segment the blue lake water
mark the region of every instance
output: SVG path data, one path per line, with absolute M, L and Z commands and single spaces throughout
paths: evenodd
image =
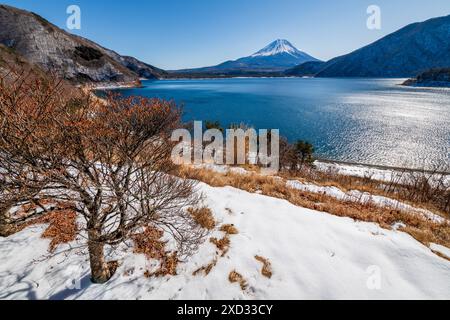
M 143 81 L 144 88 L 123 89 L 115 90 L 126 96 L 134 95 L 172 99 L 184 107 L 184 120 L 219 120 L 224 127 L 234 123 L 244 123 L 257 128 L 272 129 L 280 129 L 280 133 L 292 141 L 299 139 L 308 140 L 314 144 L 319 157 L 336 160 L 379 165 L 419 168 L 450 167 L 450 89 L 409 88 L 397 85 L 404 80 L 392 79 L 322 79 L 278 78 L 274 79 L 228 79 Z

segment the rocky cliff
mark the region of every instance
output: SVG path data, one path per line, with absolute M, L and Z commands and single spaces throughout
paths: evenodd
M 131 57 L 124 57 L 111 50 L 104 48 L 93 42 L 78 36 L 73 35 L 57 27 L 36 14 L 4 5 L 0 5 L 0 42 L 11 51 L 16 53 L 25 59 L 30 63 L 38 66 L 42 69 L 53 73 L 76 84 L 91 83 L 117 83 L 138 84 L 141 77 L 150 78 L 158 78 L 164 71 L 160 70 Z

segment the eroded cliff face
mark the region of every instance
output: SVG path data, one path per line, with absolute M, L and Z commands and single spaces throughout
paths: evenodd
M 127 67 L 126 59 L 113 51 L 104 48 L 93 42 L 78 36 L 73 35 L 57 27 L 36 14 L 4 5 L 0 5 L 0 43 L 21 56 L 30 63 L 38 66 L 44 70 L 77 84 L 94 83 L 126 83 L 130 84 L 139 83 L 139 73 Z M 140 63 L 147 66 L 146 75 L 152 78 L 158 77 L 157 73 L 152 73 L 151 68 L 157 69 L 136 60 L 135 64 Z

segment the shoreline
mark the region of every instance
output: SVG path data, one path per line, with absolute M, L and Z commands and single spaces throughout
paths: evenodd
M 315 162 L 333 165 L 333 164 L 337 165 L 353 167 L 360 167 L 385 171 L 405 171 L 413 173 L 416 172 L 421 172 L 429 174 L 435 174 L 450 175 L 450 171 L 436 171 L 424 169 L 414 168 L 403 167 L 399 167 L 383 165 L 379 165 L 371 164 L 346 161 L 335 160 L 322 158 L 316 158 Z
M 420 172 L 428 174 L 435 174 L 448 175 L 450 178 L 450 171 L 435 171 L 431 169 L 404 167 L 392 166 L 380 164 L 372 164 L 338 160 L 317 157 L 316 162 L 328 165 L 344 166 L 349 167 L 358 168 L 363 171 L 378 170 L 388 172 Z M 139 79 L 143 81 L 150 80 L 169 81 L 178 80 L 182 81 L 189 80 L 212 80 L 235 79 L 251 79 L 255 78 L 262 79 L 276 79 L 280 78 L 287 79 L 297 78 L 301 79 L 303 77 L 239 77 L 217 78 L 187 78 L 183 79 L 179 78 L 146 79 Z M 91 86 L 87 87 L 88 90 L 95 94 L 94 91 L 107 91 L 121 89 L 143 88 L 145 87 L 141 82 L 139 85 L 127 83 L 108 85 Z M 410 87 L 402 84 L 398 84 L 399 86 Z M 306 77 L 308 78 L 315 79 L 314 77 Z M 394 78 L 397 80 L 402 80 L 400 79 Z

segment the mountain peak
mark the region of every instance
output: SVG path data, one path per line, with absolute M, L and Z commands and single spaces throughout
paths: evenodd
M 273 56 L 278 54 L 287 53 L 293 56 L 297 56 L 303 54 L 287 40 L 283 39 L 277 39 L 256 53 L 252 55 L 252 57 L 263 56 Z
M 233 61 L 228 61 L 216 66 L 195 69 L 181 70 L 182 72 L 187 73 L 193 72 L 202 73 L 224 73 L 241 75 L 246 72 L 278 72 L 283 71 L 309 61 L 318 61 L 317 59 L 295 48 L 288 40 L 280 39 L 274 41 L 253 55 L 244 57 Z

